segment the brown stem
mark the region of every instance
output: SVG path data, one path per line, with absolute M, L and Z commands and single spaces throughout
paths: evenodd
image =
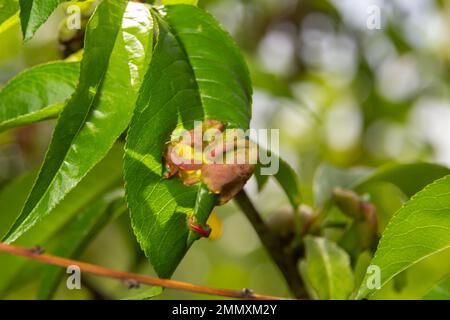
M 0 252 L 4 252 L 19 256 L 22 256 L 37 261 L 48 264 L 62 267 L 66 267 L 75 265 L 79 267 L 81 271 L 104 277 L 118 279 L 127 282 L 133 281 L 140 284 L 150 285 L 190 292 L 214 295 L 242 299 L 265 300 L 281 300 L 285 298 L 253 294 L 250 290 L 246 289 L 239 291 L 235 290 L 211 288 L 173 280 L 156 278 L 127 272 L 122 272 L 83 262 L 45 254 L 41 254 L 37 250 L 15 246 L 4 243 L 0 243 Z
M 234 198 L 240 208 L 245 214 L 252 225 L 270 256 L 277 266 L 285 278 L 286 282 L 294 296 L 299 299 L 307 297 L 303 282 L 297 268 L 297 258 L 289 249 L 289 244 L 286 244 L 279 238 L 272 233 L 253 204 L 244 190 L 241 190 Z

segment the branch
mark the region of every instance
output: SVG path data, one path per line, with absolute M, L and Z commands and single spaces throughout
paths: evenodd
M 62 267 L 66 267 L 75 265 L 79 267 L 81 271 L 97 275 L 103 277 L 118 279 L 127 282 L 133 282 L 140 284 L 156 286 L 190 292 L 242 299 L 261 300 L 283 300 L 285 298 L 253 294 L 248 288 L 241 291 L 225 289 L 220 289 L 196 285 L 184 282 L 166 279 L 162 279 L 148 276 L 114 270 L 99 266 L 83 262 L 40 253 L 36 250 L 0 243 L 0 252 L 5 252 L 13 255 L 25 257 L 37 261 L 48 264 Z
M 297 268 L 297 259 L 287 245 L 279 238 L 272 233 L 253 204 L 244 190 L 241 190 L 234 198 L 238 205 L 247 217 L 258 235 L 262 243 L 273 260 L 283 275 L 291 291 L 297 299 L 306 298 L 307 296 L 302 279 Z

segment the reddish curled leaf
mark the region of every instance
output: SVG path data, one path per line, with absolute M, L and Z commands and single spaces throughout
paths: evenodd
M 180 133 L 176 130 L 172 135 L 176 140 L 168 143 L 164 156 L 167 170 L 166 177 L 170 178 L 176 176 L 186 185 L 192 185 L 201 182 L 207 186 L 210 192 L 219 195 L 220 204 L 224 204 L 240 191 L 254 172 L 256 160 L 256 146 L 243 134 L 243 130 L 237 129 L 225 130 L 225 125 L 219 121 L 208 119 L 191 130 Z

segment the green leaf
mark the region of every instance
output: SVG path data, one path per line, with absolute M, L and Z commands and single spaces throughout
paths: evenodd
M 104 0 L 97 8 L 87 27 L 84 52 L 81 68 L 79 86 L 59 117 L 47 155 L 35 184 L 19 217 L 5 240 L 11 243 L 51 211 L 107 153 L 119 136 L 124 132 L 130 121 L 143 75 L 149 62 L 152 43 L 152 21 L 149 8 L 143 4 L 130 2 L 127 8 L 126 1 Z
M 66 100 L 73 94 L 78 81 L 80 64 L 76 62 L 67 62 L 59 61 L 37 66 L 26 70 L 8 82 L 0 92 L 0 132 L 7 129 L 18 126 L 23 125 L 57 116 L 62 109 Z
M 222 30 L 212 16 L 197 7 L 187 5 L 168 6 L 164 10 L 164 21 L 159 20 L 159 37 L 150 68 L 143 85 L 127 139 L 124 171 L 126 182 L 127 200 L 129 205 L 134 232 L 140 244 L 159 276 L 170 277 L 192 243 L 188 223 L 188 216 L 192 215 L 196 202 L 199 186 L 185 186 L 177 179 L 164 179 L 163 174 L 162 154 L 173 130 L 179 125 L 189 129 L 193 128 L 195 120 L 214 119 L 227 123 L 232 127 L 248 128 L 250 119 L 251 85 L 246 66 L 238 50 L 228 34 Z M 202 215 L 205 220 L 208 215 Z
M 330 165 L 324 164 L 319 167 L 314 176 L 313 189 L 316 206 L 324 206 L 332 197 L 333 190 L 338 187 L 343 188 L 350 188 L 355 182 L 368 175 L 372 171 L 367 168 L 362 168 L 342 169 Z
M 185 4 L 194 5 L 196 6 L 198 4 L 198 0 L 162 0 L 162 4 L 165 5 Z
M 370 175 L 363 178 L 355 183 L 352 188 L 358 191 L 364 190 L 364 188 L 372 184 L 383 182 L 391 183 L 398 187 L 406 196 L 410 197 L 422 189 L 427 185 L 436 180 L 450 174 L 450 169 L 446 167 L 434 164 L 426 163 L 414 163 L 412 164 L 392 164 L 384 166 L 378 169 Z
M 39 222 L 30 230 L 17 240 L 17 245 L 28 247 L 46 244 L 48 240 L 69 221 L 83 208 L 88 204 L 97 199 L 106 192 L 118 186 L 122 181 L 122 169 L 123 145 L 120 144 L 113 147 L 107 156 L 82 180 L 80 184 L 65 197 L 50 214 Z M 3 189 L 0 195 L 0 211 L 2 218 L 2 223 L 9 221 L 11 224 L 19 214 L 22 205 L 32 185 L 35 174 L 33 172 L 19 178 Z M 19 257 L 4 254 L 0 254 L 0 263 L 1 267 L 0 278 L 0 296 L 13 282 L 16 287 L 18 284 L 18 278 L 28 278 L 34 275 L 30 273 L 25 274 L 21 272 L 22 268 L 27 265 L 27 261 Z
M 324 299 L 343 300 L 348 298 L 353 290 L 354 286 L 354 277 L 352 271 L 348 254 L 342 249 L 334 243 L 324 238 L 320 238 L 309 236 L 305 238 L 306 259 L 302 260 L 300 264 L 300 269 L 302 276 L 308 284 L 313 290 L 313 296 L 319 299 Z
M 285 161 L 281 158 L 272 154 L 271 156 L 274 161 L 278 161 L 279 165 L 279 169 L 277 171 L 273 176 L 282 188 L 287 196 L 290 203 L 295 210 L 297 210 L 301 203 L 301 198 L 300 185 L 297 174 L 291 166 Z M 269 175 L 263 175 L 261 170 L 269 165 L 266 166 L 258 162 L 257 168 L 255 171 L 255 176 L 257 183 L 259 192 L 263 189 L 268 180 Z
M 90 242 L 105 225 L 127 210 L 123 197 L 123 190 L 117 190 L 105 195 L 93 203 L 79 214 L 74 221 L 72 221 L 68 227 L 63 229 L 61 233 L 52 239 L 51 243 L 56 243 L 56 248 L 52 249 L 52 254 L 58 256 L 68 258 L 75 258 L 79 256 Z M 44 271 L 39 289 L 37 295 L 37 299 L 44 300 L 51 299 L 59 284 L 64 274 L 64 269 L 54 266 L 47 266 Z
M 425 301 L 426 300 L 450 300 L 450 276 L 447 276 L 442 280 L 432 289 L 424 296 Z
M 230 36 L 222 29 L 217 21 L 209 14 L 203 10 L 189 5 L 176 5 L 164 8 L 164 19 L 170 27 L 170 34 L 175 37 L 175 45 L 184 50 L 184 61 L 187 65 L 187 71 L 194 82 L 193 86 L 197 88 L 195 94 L 201 103 L 205 118 L 219 120 L 233 127 L 248 129 L 251 115 L 251 101 L 252 89 L 248 69 L 236 45 Z
M 429 185 L 424 189 L 415 195 L 399 210 L 394 215 L 385 230 L 380 241 L 376 252 L 371 264 L 379 267 L 381 271 L 381 287 L 395 276 L 412 265 L 433 254 L 446 249 L 450 247 L 450 208 L 449 204 L 450 184 L 450 176 L 447 176 Z M 359 290 L 358 298 L 368 297 L 374 293 L 375 289 L 370 289 L 365 285 L 368 281 L 364 281 Z M 365 280 L 370 276 L 366 275 Z
M 20 16 L 23 36 L 25 41 L 30 40 L 39 27 L 44 23 L 63 0 L 19 0 L 20 6 Z
M 123 300 L 149 300 L 155 297 L 156 296 L 161 295 L 163 291 L 163 287 L 153 286 L 151 287 L 140 291 L 140 292 L 130 296 L 122 299 Z

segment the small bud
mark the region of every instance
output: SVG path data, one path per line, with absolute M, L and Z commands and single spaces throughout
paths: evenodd
M 271 214 L 267 220 L 267 224 L 271 231 L 275 234 L 287 241 L 291 241 L 295 237 L 296 231 L 296 226 L 294 214 L 292 207 L 283 207 L 277 211 Z M 312 208 L 305 205 L 301 205 L 299 209 L 299 214 L 301 222 L 302 227 L 301 234 L 305 234 L 309 229 L 315 220 L 315 216 Z
M 375 235 L 376 234 L 378 230 L 378 217 L 376 211 L 376 207 L 372 204 L 367 202 L 363 202 L 362 205 L 362 210 L 364 217 L 365 220 L 373 231 Z
M 358 222 L 362 222 L 367 223 L 370 227 L 374 234 L 376 234 L 378 226 L 378 218 L 376 212 L 376 207 L 372 204 L 363 196 L 361 196 L 351 190 L 347 190 L 336 188 L 333 192 L 335 202 L 338 208 L 345 214 L 353 218 Z
M 312 208 L 306 205 L 300 205 L 299 212 L 302 225 L 302 229 L 301 233 L 305 235 L 316 220 L 317 216 Z
M 361 199 L 359 195 L 354 192 L 350 190 L 346 190 L 339 188 L 335 188 L 333 191 L 334 200 L 338 208 L 345 214 L 358 220 L 361 218 Z

